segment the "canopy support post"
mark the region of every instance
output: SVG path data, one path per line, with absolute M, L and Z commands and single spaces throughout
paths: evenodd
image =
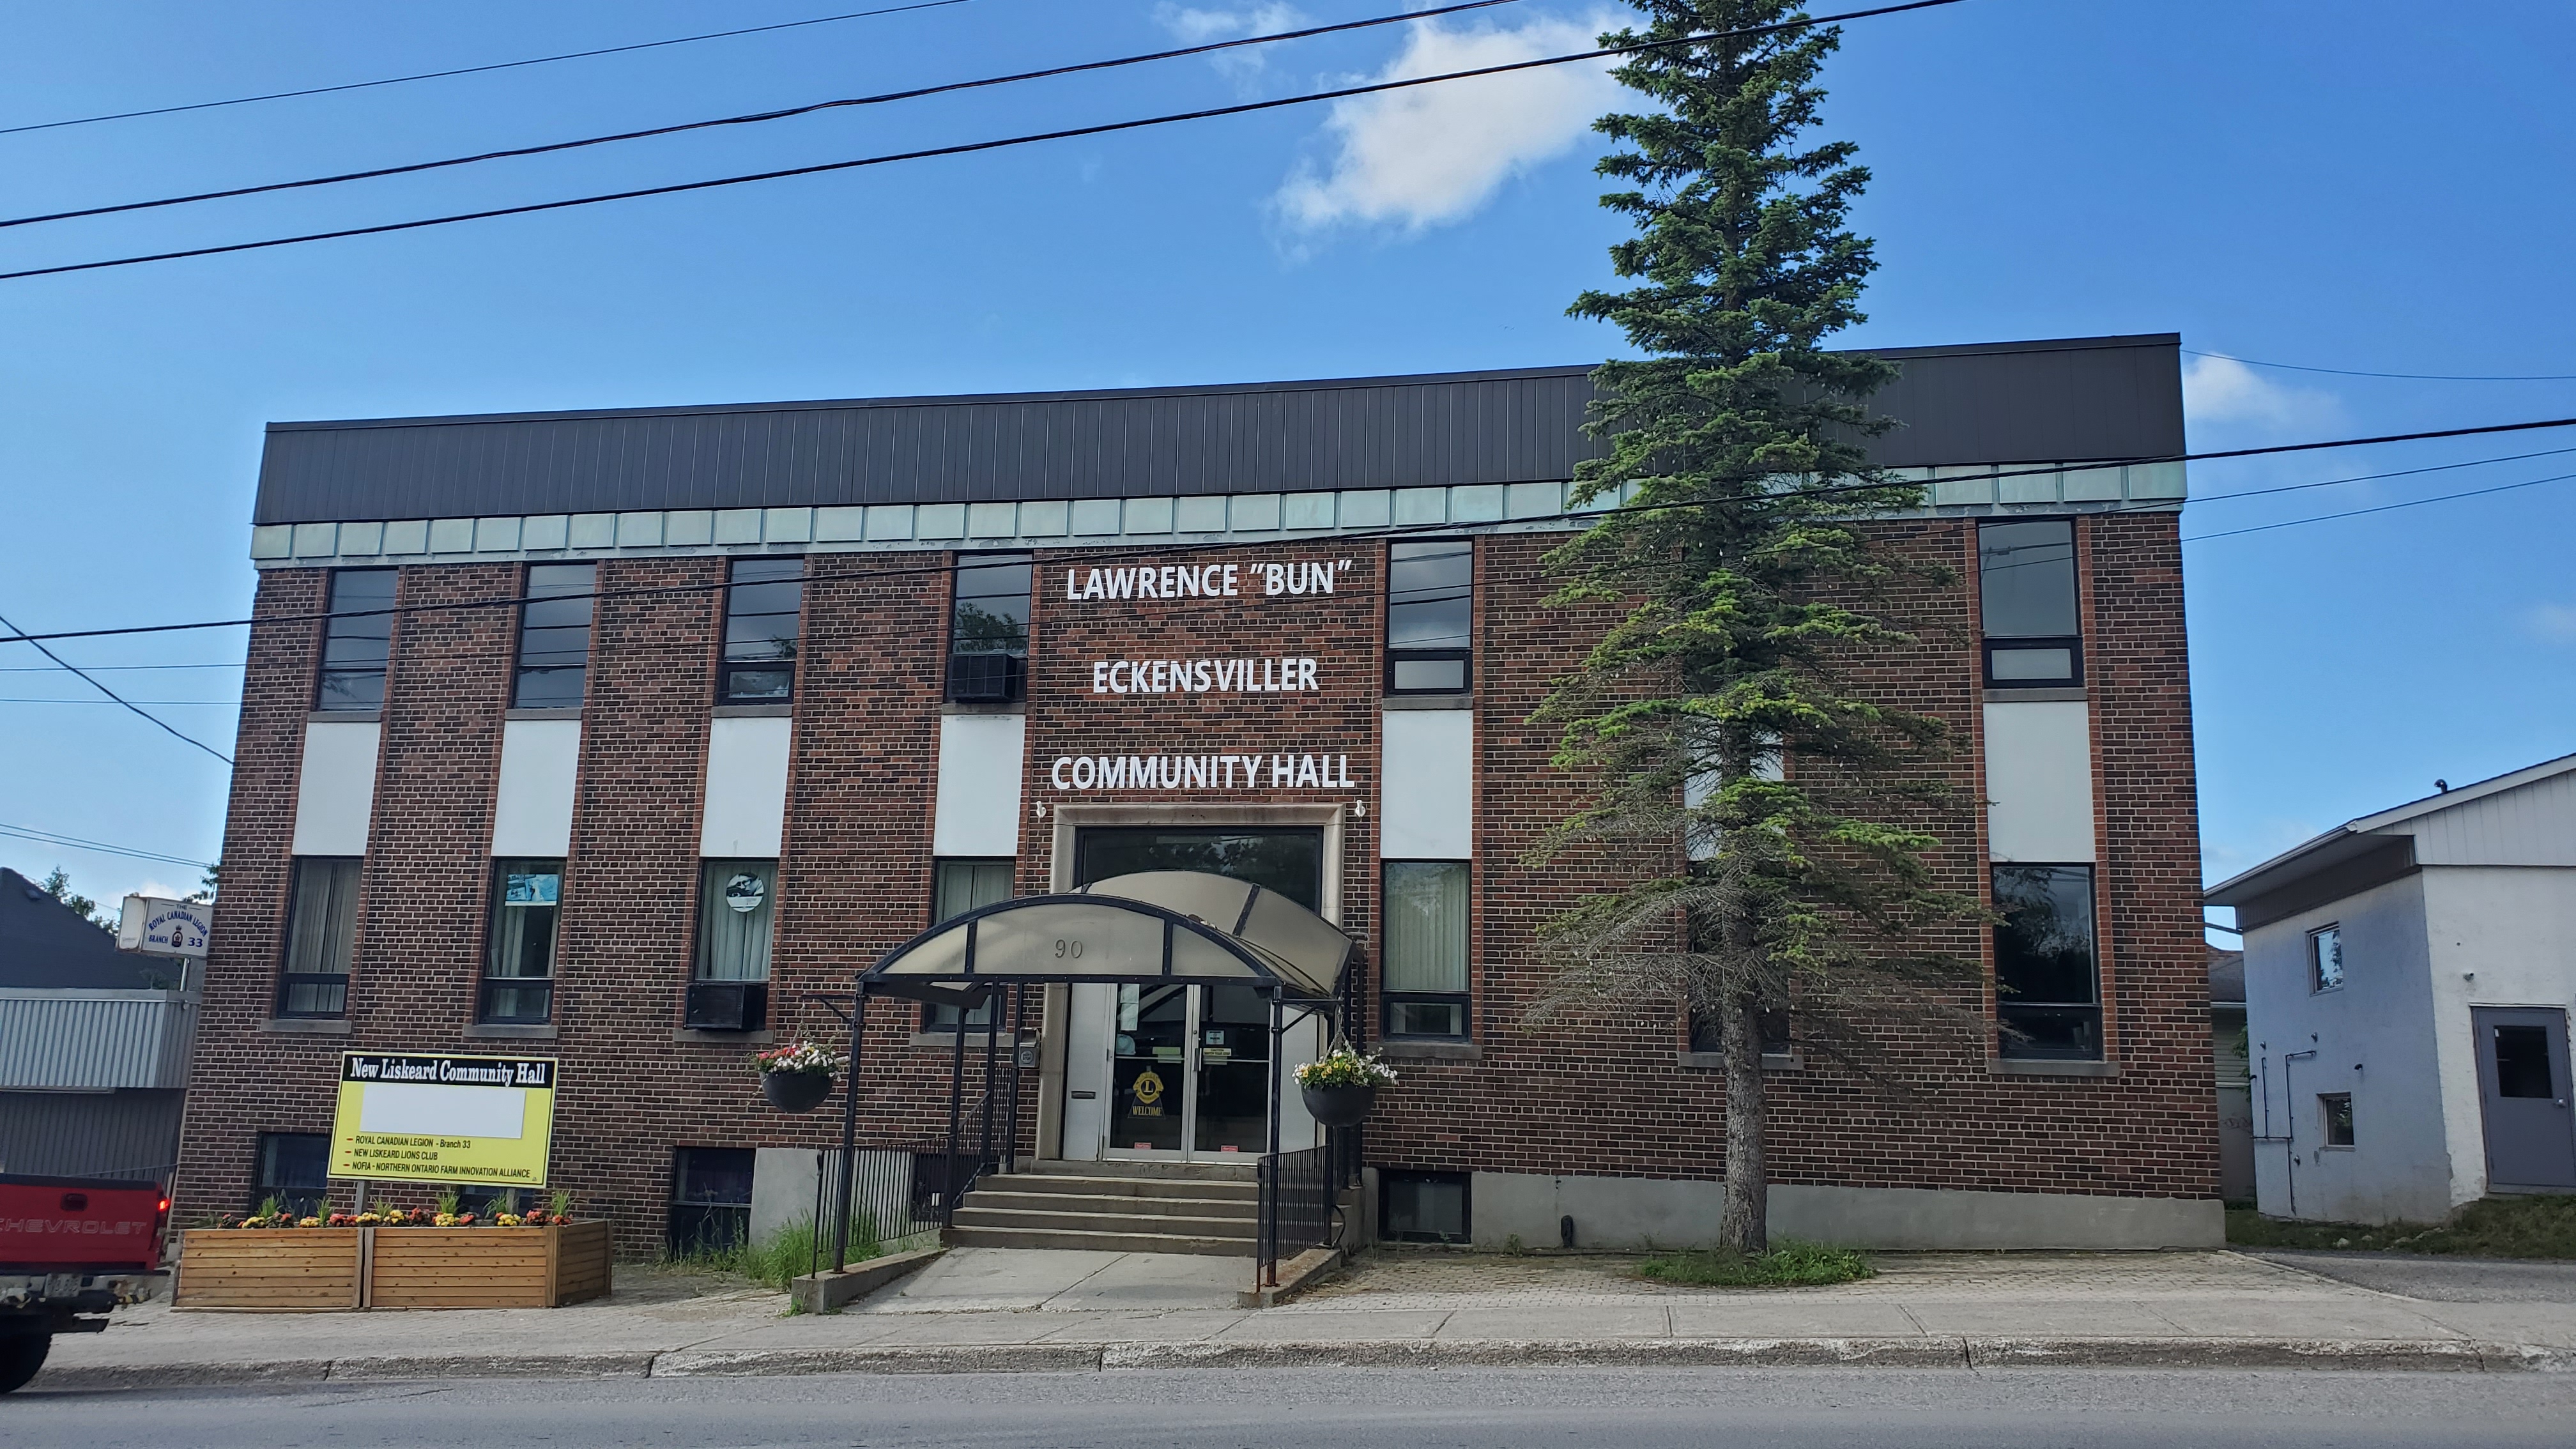
M 1259 1287 L 1276 1287 L 1279 1225 L 1282 1063 L 1285 1024 L 1281 989 L 1274 984 L 1270 989 L 1268 1007 L 1270 1089 L 1268 1095 L 1266 1154 L 1261 1178 L 1260 1228 L 1262 1235 Z
M 989 1167 L 998 1165 L 994 1153 L 994 1136 L 996 1101 L 996 1057 L 999 1031 L 1005 1015 L 1002 995 L 998 991 L 987 998 L 980 1143 L 975 1170 L 978 1177 Z
M 958 1006 L 953 1038 L 951 1098 L 941 1195 L 941 1222 L 943 1229 L 952 1225 L 956 1199 L 957 1165 L 961 1130 L 963 1070 L 968 1008 L 962 1001 Z
M 1027 981 L 1014 983 L 1011 1028 L 1014 1046 L 1011 1067 L 1007 1134 L 1004 1147 L 1006 1172 L 1016 1173 L 1019 1134 L 1023 1070 L 1021 1057 L 1024 1049 Z
M 841 1138 L 837 1221 L 834 1230 L 834 1273 L 846 1269 L 855 1182 L 855 1143 L 858 1075 L 868 989 L 863 978 L 855 987 L 843 1091 L 844 1109 Z

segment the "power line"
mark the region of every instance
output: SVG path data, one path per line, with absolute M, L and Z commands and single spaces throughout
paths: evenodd
M 189 736 L 135 704 L 122 698 L 105 684 L 62 659 L 37 639 L 28 635 L 5 616 L 0 616 L 0 627 L 8 628 L 17 641 L 31 643 L 48 659 L 88 683 L 132 713 L 152 723 L 165 732 L 231 766 L 233 762 L 230 757 Z
M 837 172 L 907 161 L 966 155 L 1051 141 L 1073 139 L 1245 114 L 1624 55 L 1807 28 L 1839 22 L 1957 4 L 1965 0 L 1910 0 L 1904 3 L 1782 23 L 1491 65 L 1425 76 L 1369 83 L 1307 94 L 1001 138 L 497 208 L 252 241 L 2 272 L 0 282 L 358 237 Z
M 37 843 L 181 865 L 204 868 L 211 863 L 165 853 L 133 849 L 7 824 L 0 824 L 0 835 Z
M 1466 0 L 1446 6 L 1174 49 L 890 92 L 829 100 L 798 106 L 366 170 L 12 218 L 0 218 L 0 229 L 387 177 L 709 129 L 763 123 L 843 108 L 877 105 L 970 90 L 1109 69 L 1406 22 L 1514 3 L 1518 0 Z
M 518 606 L 529 600 L 515 596 L 369 609 L 250 616 L 245 618 L 0 636 L 0 643 L 112 637 L 421 613 Z M 2086 460 L 2088 467 L 2180 463 L 2506 433 L 2576 426 L 2576 417 L 2569 417 L 2213 451 Z M 1602 520 L 1622 508 L 1639 512 L 1731 505 L 1756 499 L 1712 499 L 1660 505 L 1615 505 L 1491 522 L 1521 524 Z M 1304 536 L 1285 540 L 1290 543 L 1401 537 L 1448 532 L 1478 525 L 1446 522 Z M 552 598 L 622 599 L 702 592 L 732 587 L 730 579 L 709 582 L 548 596 Z M 1129 542 L 1058 554 L 1050 563 L 1129 559 L 1156 548 L 1149 542 Z M 1775 498 L 1845 495 L 1918 485 L 1866 482 L 1782 490 L 1765 496 Z M 1280 538 L 1174 543 L 1200 553 L 1278 547 Z M 960 564 L 947 564 L 866 570 L 865 578 L 884 578 L 952 573 Z M 2061 470 L 2058 464 L 2000 469 L 1981 477 L 1989 479 L 2050 475 Z M 2163 511 L 2185 501 L 2179 499 L 2138 506 Z M 829 581 L 809 573 L 794 581 Z M 2327 481 L 2362 481 L 2391 474 Z M 2251 491 L 2224 497 L 2254 496 Z M 2479 462 L 2514 461 L 2509 457 Z
M 0 704 L 59 704 L 92 706 L 113 703 L 125 703 L 138 706 L 165 707 L 236 707 L 240 700 L 193 701 L 185 700 L 142 700 L 128 701 L 51 697 L 0 697 Z
M 284 99 L 365 89 L 643 50 L 961 4 L 967 0 L 919 0 L 913 3 L 829 16 L 438 71 L 201 102 L 1 127 L 2 135 L 226 107 Z
M 2385 372 L 2321 367 L 2265 361 L 2186 348 L 2180 350 L 2187 355 L 2236 362 L 2244 365 L 2312 373 L 2384 379 L 2495 382 L 2551 382 L 2576 381 L 2576 374 L 2554 375 L 2470 375 Z
M 2498 486 L 2439 495 L 2395 503 L 2184 537 L 2179 540 L 2184 543 L 2204 541 L 2395 510 L 2522 489 L 2576 478 L 2576 473 L 2566 473 Z
M 242 669 L 246 666 L 240 662 L 214 662 L 204 663 L 93 665 L 85 667 L 94 672 L 123 671 L 154 671 L 204 669 Z M 0 673 L 27 672 L 50 673 L 55 672 L 50 666 L 0 666 Z

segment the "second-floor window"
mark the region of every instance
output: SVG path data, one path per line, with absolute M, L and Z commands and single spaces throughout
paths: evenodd
M 801 558 L 739 558 L 730 565 L 719 701 L 727 704 L 786 703 L 792 702 L 799 642 L 804 562 Z
M 2309 962 L 2309 983 L 2312 994 L 2341 988 L 2345 979 L 2344 956 L 2341 947 L 2339 925 L 2330 925 L 2308 934 Z
M 506 859 L 495 861 L 494 897 L 485 976 L 477 1017 L 483 1022 L 501 1024 L 539 1024 L 550 1020 L 552 981 L 564 864 L 558 860 Z
M 392 569 L 341 570 L 331 575 L 329 608 L 332 615 L 326 625 L 316 707 L 321 710 L 373 710 L 381 707 L 384 698 L 393 615 L 385 611 L 394 607 L 397 571 Z
M 1978 531 L 1980 603 L 1986 684 L 2001 687 L 2073 686 L 2082 682 L 2082 654 L 2072 520 L 2048 519 L 1981 524 Z
M 1994 907 L 2004 918 L 1995 926 L 1995 958 L 2001 1055 L 2007 1058 L 2098 1060 L 2104 1056 L 2094 908 L 2094 868 L 2088 865 L 1998 865 L 1993 870 Z
M 592 622 L 596 572 L 593 564 L 541 564 L 528 569 L 512 704 L 517 708 L 579 708 L 583 701 Z
M 1025 553 L 966 554 L 958 557 L 949 651 L 948 698 L 959 702 L 1002 703 L 1025 699 L 1033 555 Z
M 1394 694 L 1460 693 L 1472 684 L 1472 627 L 1473 551 L 1468 540 L 1391 543 L 1387 585 L 1387 692 Z

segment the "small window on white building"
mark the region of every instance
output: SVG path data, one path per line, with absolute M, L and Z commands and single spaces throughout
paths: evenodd
M 2334 1147 L 2351 1147 L 2355 1145 L 2355 1136 L 2352 1097 L 2349 1093 L 2319 1094 L 2318 1100 L 2325 1146 Z
M 2310 983 L 2312 994 L 2337 989 L 2344 985 L 2344 966 L 2339 925 L 2330 925 L 2308 934 Z

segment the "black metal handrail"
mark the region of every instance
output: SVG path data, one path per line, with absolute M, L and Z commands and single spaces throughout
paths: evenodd
M 1324 1146 L 1268 1155 L 1260 1161 L 1259 1269 L 1262 1286 L 1276 1286 L 1279 1260 L 1328 1243 L 1332 1239 L 1336 1192 L 1333 1143 Z

